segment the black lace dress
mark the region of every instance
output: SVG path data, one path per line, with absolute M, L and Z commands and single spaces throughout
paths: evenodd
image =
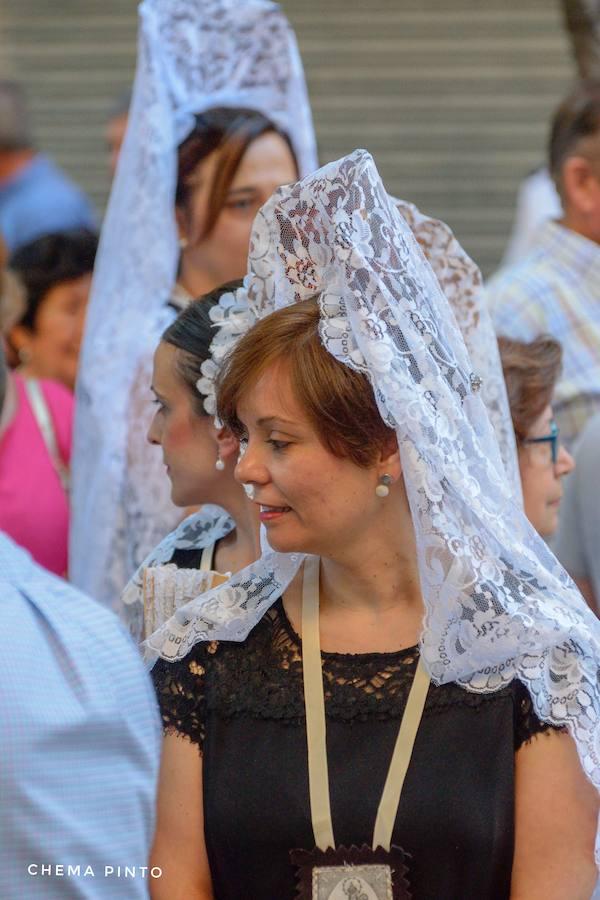
M 307 759 L 300 644 L 278 600 L 243 643 L 197 644 L 184 660 L 175 664 L 159 661 L 152 671 L 166 730 L 186 735 L 203 753 L 205 835 L 216 900 L 293 900 L 296 891 L 295 872 L 289 857 L 290 849 L 314 847 L 308 797 Z M 414 900 L 503 900 L 509 898 L 514 836 L 514 752 L 531 736 L 548 728 L 535 717 L 527 690 L 517 681 L 493 694 L 475 695 L 453 685 L 431 686 L 400 802 L 393 841 L 410 854 L 408 878 Z M 414 648 L 391 653 L 351 654 L 323 653 L 330 789 L 334 834 L 338 845 L 370 844 L 378 804 L 419 653 Z

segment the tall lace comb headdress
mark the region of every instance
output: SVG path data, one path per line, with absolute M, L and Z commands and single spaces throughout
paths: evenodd
M 305 80 L 294 33 L 278 5 L 267 0 L 144 0 L 139 7 L 138 61 L 128 127 L 102 231 L 84 337 L 78 382 L 73 475 L 73 514 L 71 540 L 71 578 L 95 597 L 108 561 L 111 543 L 119 542 L 119 501 L 125 478 L 128 399 L 140 355 L 152 351 L 161 333 L 156 321 L 171 292 L 176 276 L 178 245 L 174 213 L 178 145 L 191 132 L 195 115 L 216 107 L 246 107 L 261 112 L 290 137 L 302 175 L 316 169 L 316 147 Z
M 360 150 L 294 185 L 279 189 L 257 216 L 250 253 L 249 306 L 258 319 L 277 309 L 317 295 L 321 313 L 320 334 L 326 349 L 345 365 L 364 373 L 370 380 L 383 419 L 396 430 L 416 538 L 420 577 L 426 613 L 421 641 L 422 658 L 437 683 L 455 681 L 470 691 L 491 692 L 518 676 L 528 688 L 537 714 L 546 721 L 567 726 L 576 740 L 584 769 L 596 786 L 600 786 L 598 668 L 600 657 L 600 624 L 520 509 L 501 461 L 497 440 L 481 397 L 479 382 L 453 313 L 406 222 L 384 189 L 370 154 Z M 232 577 L 226 584 L 186 604 L 146 642 L 147 656 L 182 658 L 199 639 L 243 640 L 268 607 L 281 595 L 302 564 L 303 555 L 266 551 L 257 562 Z

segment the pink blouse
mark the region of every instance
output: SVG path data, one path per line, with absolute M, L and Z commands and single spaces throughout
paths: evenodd
M 52 572 L 65 576 L 68 565 L 68 544 L 69 510 L 68 498 L 56 472 L 31 408 L 21 375 L 13 374 L 17 397 L 17 409 L 14 417 L 0 438 L 0 529 L 29 551 L 37 562 Z M 74 400 L 70 391 L 60 384 L 50 381 L 40 381 L 41 387 L 53 421 L 58 448 L 62 460 L 68 465 L 70 460 Z

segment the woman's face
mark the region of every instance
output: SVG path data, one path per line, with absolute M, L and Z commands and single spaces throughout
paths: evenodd
M 381 510 L 381 500 L 375 493 L 380 473 L 377 467 L 361 468 L 348 459 L 336 457 L 325 447 L 293 394 L 288 373 L 283 366 L 274 366 L 266 371 L 254 387 L 248 390 L 239 405 L 237 414 L 247 433 L 247 443 L 235 471 L 236 480 L 253 487 L 253 501 L 260 506 L 260 519 L 267 529 L 270 546 L 281 552 L 298 551 L 335 559 L 339 553 L 341 536 L 347 548 L 359 541 Z
M 227 195 L 224 205 L 210 234 L 199 240 L 197 236 L 203 234 L 214 175 L 219 162 L 219 152 L 214 152 L 199 165 L 189 181 L 193 186 L 185 209 L 178 210 L 177 215 L 180 234 L 187 242 L 184 256 L 186 263 L 203 272 L 215 286 L 245 276 L 252 223 L 259 209 L 270 197 L 277 187 L 297 180 L 298 175 L 294 159 L 286 141 L 276 132 L 268 132 L 252 141 L 242 158 Z
M 28 373 L 36 377 L 57 380 L 73 390 L 75 385 L 80 348 L 92 278 L 91 272 L 76 278 L 57 283 L 46 293 L 38 307 L 33 330 L 25 329 L 22 325 L 14 328 L 15 344 L 24 356 Z
M 218 473 L 215 467 L 217 456 L 216 434 L 213 419 L 209 416 L 200 416 L 195 412 L 189 390 L 176 368 L 177 348 L 162 341 L 155 352 L 154 359 L 152 390 L 155 395 L 156 411 L 148 433 L 148 441 L 161 446 L 167 474 L 171 482 L 171 494 L 174 505 L 184 507 L 209 502 Z
M 532 525 L 544 537 L 548 537 L 555 533 L 558 525 L 559 509 L 563 491 L 561 481 L 562 477 L 574 469 L 574 460 L 564 447 L 558 444 L 556 462 L 552 462 L 552 443 L 548 442 L 522 445 L 519 449 L 519 465 L 522 484 L 525 512 Z M 531 427 L 527 440 L 549 436 L 552 430 L 553 418 L 552 408 L 548 405 Z

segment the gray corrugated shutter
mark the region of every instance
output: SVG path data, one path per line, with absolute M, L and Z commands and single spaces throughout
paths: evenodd
M 284 0 L 283 5 L 296 29 L 308 77 L 322 160 L 329 161 L 361 145 L 372 152 L 390 191 L 417 203 L 423 210 L 446 220 L 487 273 L 495 267 L 504 249 L 519 179 L 543 161 L 548 115 L 568 87 L 574 72 L 557 2 L 547 0 L 371 0 Z M 108 185 L 103 130 L 107 110 L 132 77 L 135 57 L 136 7 L 130 0 L 14 0 L 0 18 L 0 31 L 9 42 L 4 64 L 28 86 L 38 144 L 53 154 L 102 206 Z

